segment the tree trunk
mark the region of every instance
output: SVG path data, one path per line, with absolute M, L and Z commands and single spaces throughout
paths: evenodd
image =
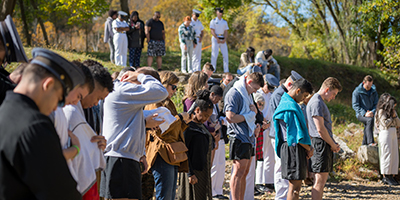
M 85 33 L 86 37 L 85 35 L 86 39 L 86 42 L 85 40 L 86 44 L 85 43 L 86 46 L 86 50 L 85 50 L 87 54 L 89 51 L 89 37 L 88 39 L 89 34 L 88 25 L 85 25 Z
M 129 11 L 128 0 L 120 0 L 121 10 L 127 13 L 128 13 L 129 16 Z
M 20 7 L 21 13 L 21 17 L 23 24 L 23 32 L 26 39 L 26 41 L 28 46 L 31 46 L 31 36 L 29 32 L 29 29 L 25 13 L 25 9 L 24 5 L 23 0 L 18 0 L 19 5 Z
M 46 30 L 42 19 L 38 16 L 37 19 L 39 23 L 42 30 L 44 39 L 46 44 L 46 46 L 50 46 Z M 31 3 L 35 12 L 38 12 L 37 6 L 35 1 L 34 0 L 30 0 Z
M 350 58 L 350 54 L 347 45 L 346 38 L 340 23 L 339 22 L 335 13 L 332 7 L 330 0 L 324 0 L 325 4 L 327 5 L 328 9 L 330 12 L 334 21 L 338 28 L 340 35 L 340 37 L 342 41 L 342 45 L 344 49 L 345 62 L 346 64 L 350 64 L 351 59 Z
M 318 13 L 322 20 L 324 25 L 324 29 L 326 37 L 327 39 L 328 37 L 328 41 L 326 40 L 324 41 L 327 46 L 328 52 L 329 52 L 331 57 L 327 60 L 330 61 L 336 62 L 336 58 L 335 54 L 334 49 L 331 42 L 329 40 L 331 37 L 329 28 L 328 23 L 327 23 L 325 14 L 323 13 L 321 8 L 317 1 L 316 0 L 312 0 L 312 2 L 316 8 L 318 12 Z M 324 7 L 323 9 L 325 9 Z
M 12 15 L 16 2 L 16 0 L 3 0 L 1 4 L 0 19 L 0 21 L 4 21 L 4 19 L 5 19 L 7 15 Z

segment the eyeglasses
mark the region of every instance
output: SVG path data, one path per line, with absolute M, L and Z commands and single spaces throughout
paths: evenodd
M 172 90 L 176 90 L 177 89 L 177 85 L 174 85 L 170 84 L 170 85 L 172 89 Z

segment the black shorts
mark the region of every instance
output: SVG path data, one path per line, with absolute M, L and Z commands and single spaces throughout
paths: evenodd
M 294 145 L 296 146 L 288 146 L 287 142 L 284 142 L 281 147 L 281 165 L 282 177 L 283 179 L 292 180 L 302 180 L 306 179 L 307 175 L 307 154 L 306 149 L 305 149 L 299 144 Z
M 332 172 L 333 170 L 333 153 L 330 145 L 326 143 L 323 139 L 316 137 L 311 139 L 312 145 L 315 150 L 313 155 L 310 159 L 310 166 L 309 171 L 312 172 L 317 173 L 328 172 Z
M 141 176 L 140 163 L 134 160 L 125 158 L 114 157 L 110 157 L 106 157 L 106 167 L 104 171 L 102 171 L 101 178 L 100 192 L 100 196 L 109 199 L 127 198 L 132 199 L 142 199 Z
M 251 143 L 242 143 L 241 140 L 237 139 L 233 137 L 230 137 L 230 145 L 229 158 L 232 160 L 236 160 L 249 159 L 253 156 L 255 155 L 254 149 Z

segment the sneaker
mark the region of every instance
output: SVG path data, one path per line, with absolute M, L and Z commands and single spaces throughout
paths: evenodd
M 220 194 L 221 195 L 216 195 L 212 197 L 213 199 L 214 200 L 226 199 L 230 199 L 229 198 L 224 196 Z
M 391 186 L 398 185 L 397 180 L 396 182 L 393 180 L 391 180 L 390 176 L 387 176 L 383 178 L 382 181 L 384 184 L 389 185 L 393 185 Z
M 399 184 L 395 178 L 394 178 L 392 174 L 389 178 L 389 179 L 392 183 L 394 185 L 399 185 Z
M 159 70 L 159 72 L 163 70 L 161 69 L 157 69 L 158 72 Z
M 264 194 L 264 192 L 260 190 L 256 185 L 254 188 L 254 196 L 259 196 Z

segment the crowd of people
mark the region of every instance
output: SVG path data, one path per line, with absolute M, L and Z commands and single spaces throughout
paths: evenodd
M 155 70 L 150 67 L 141 67 L 134 55 L 132 60 L 136 67 L 127 67 L 112 76 L 102 64 L 94 60 L 70 61 L 47 49 L 33 48 L 32 59 L 28 60 L 12 19 L 8 16 L 2 24 L 0 39 L 0 60 L 2 65 L 13 62 L 24 62 L 10 74 L 2 66 L 0 72 L 0 199 L 74 199 L 95 200 L 101 197 L 108 199 L 152 199 L 155 193 L 156 199 L 204 200 L 219 199 L 248 200 L 262 193 L 276 191 L 275 199 L 299 199 L 303 180 L 310 178 L 312 182 L 312 199 L 322 199 L 329 172 L 333 172 L 333 152 L 339 152 L 340 146 L 334 141 L 331 115 L 326 103 L 334 99 L 343 88 L 335 77 L 328 77 L 315 93 L 313 84 L 294 70 L 280 85 L 280 67 L 272 57 L 272 50 L 261 51 L 254 57 L 254 48 L 249 47 L 248 51 L 242 55 L 241 66 L 251 68 L 237 77 L 228 72 L 224 73 L 221 83 L 208 85 L 210 78 L 215 69 L 213 63 L 206 63 L 202 71 L 194 69 L 185 88 L 185 95 L 182 100 L 183 112 L 178 113 L 175 103 L 171 99 L 177 91 L 179 79 L 173 72 Z M 385 92 L 379 99 L 371 76 L 366 76 L 353 93 L 353 105 L 359 120 L 366 123 L 363 144 L 375 145 L 369 129 L 374 123 L 379 131 L 380 164 L 385 184 L 398 185 L 392 176 L 398 174 L 398 145 L 395 131 L 400 125 L 400 120 L 395 111 L 396 99 Z M 130 25 L 125 24 L 123 17 L 126 13 L 118 12 L 118 19 L 111 20 L 114 36 L 110 45 L 119 46 L 133 25 L 139 30 L 144 27 L 137 12 L 132 12 Z M 223 188 L 225 169 L 225 144 L 229 144 L 229 158 L 233 161 L 230 180 L 230 197 L 224 195 Z M 146 33 L 151 30 L 161 30 L 160 15 L 156 12 L 155 17 L 145 25 Z M 212 32 L 222 52 L 226 37 L 217 28 Z M 161 55 L 160 47 L 164 42 L 150 39 L 154 48 L 154 56 Z M 124 62 L 124 50 L 115 50 L 115 62 Z M 132 53 L 142 49 L 143 39 L 132 43 Z M 191 37 L 181 38 L 186 50 L 191 46 Z M 181 32 L 188 30 L 189 16 Z M 221 18 L 216 18 L 211 23 L 221 23 Z M 162 31 L 157 37 L 166 37 Z M 111 19 L 117 14 L 110 12 Z M 222 14 L 223 9 L 218 9 L 217 13 Z M 197 45 L 193 40 L 193 49 Z

